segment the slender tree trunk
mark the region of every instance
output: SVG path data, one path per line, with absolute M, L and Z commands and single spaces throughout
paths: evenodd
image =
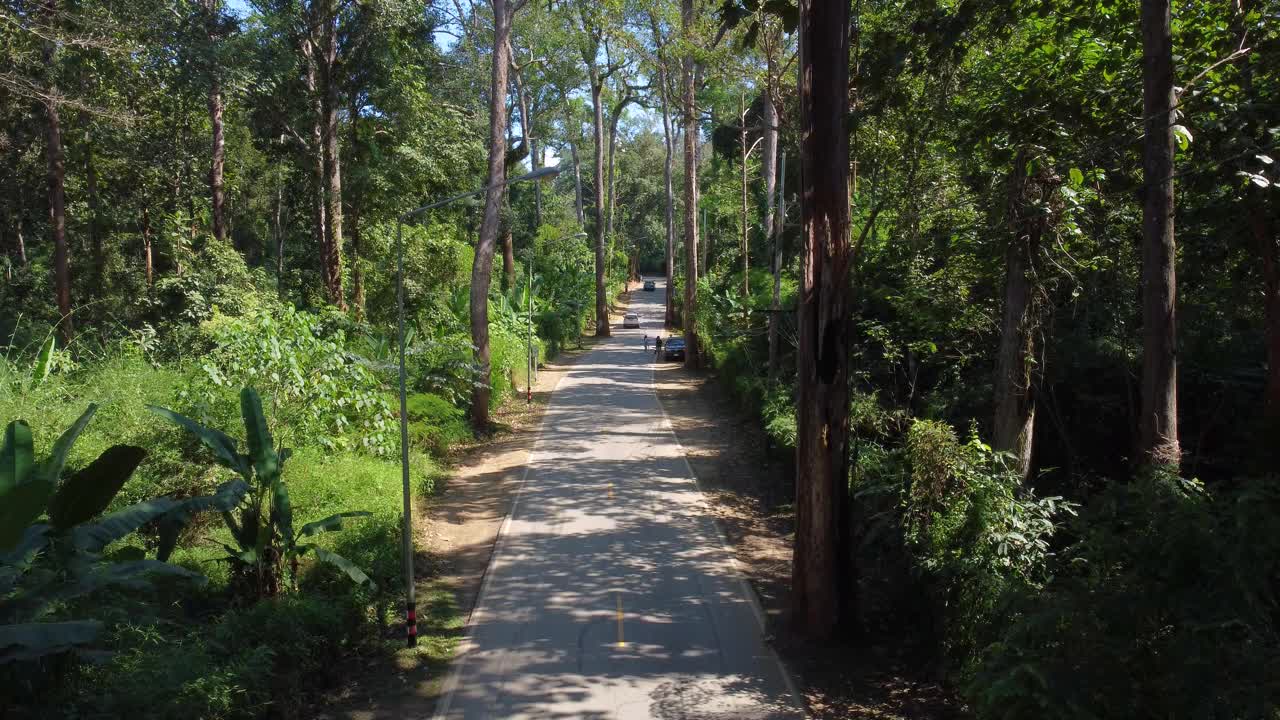
M 285 240 L 282 221 L 284 200 L 282 173 L 277 179 L 276 194 L 273 221 L 273 228 L 275 241 L 277 284 L 283 273 Z
M 1018 152 L 1010 173 L 1008 210 L 1012 234 L 1006 253 L 1005 301 L 997 359 L 993 448 L 1013 454 L 1021 478 L 1025 483 L 1030 477 L 1036 406 L 1033 381 L 1035 345 L 1034 338 L 1035 322 L 1031 284 L 1032 264 L 1041 233 L 1039 217 L 1026 217 L 1030 182 L 1024 170 L 1027 160 L 1026 153 Z
M 339 139 L 339 88 L 337 46 L 337 16 L 331 0 L 324 3 L 324 61 L 322 65 L 325 88 L 322 104 L 324 133 L 323 137 L 326 190 L 326 234 L 324 266 L 324 275 L 330 301 L 344 311 L 347 307 L 342 282 L 343 219 L 340 144 Z
M 742 284 L 742 290 L 744 302 L 750 297 L 749 270 L 748 190 L 748 173 L 747 166 L 748 158 L 745 93 L 740 98 L 740 143 L 741 165 L 741 255 L 743 279 Z
M 676 325 L 674 304 L 675 244 L 675 229 L 673 179 L 674 138 L 667 89 L 667 76 L 665 63 L 659 60 L 658 64 L 659 78 L 659 96 L 662 114 L 664 137 L 664 185 L 666 248 L 665 255 L 666 288 L 664 325 L 669 328 Z M 660 40 L 656 22 L 651 16 L 656 46 Z
M 503 290 L 507 291 L 515 287 L 516 283 L 514 261 L 513 233 L 510 220 L 510 203 L 504 202 L 503 218 L 501 224 L 501 230 L 503 253 Z
M 13 249 L 19 264 L 23 266 L 27 265 L 27 258 L 24 229 L 25 217 L 25 196 L 24 189 L 14 176 L 14 181 L 10 188 L 11 206 L 15 232 Z M 11 136 L 10 155 L 10 167 L 14 169 L 15 176 L 20 154 L 20 148 L 25 147 L 25 139 L 21 127 L 15 127 Z
M 24 229 L 24 209 L 20 205 L 16 219 L 15 238 L 16 250 L 20 266 L 26 266 L 28 262 L 25 240 Z
M 786 156 L 783 152 L 781 159 L 781 167 L 778 197 L 778 213 L 771 224 L 774 246 L 772 299 L 769 326 L 769 372 L 772 379 L 777 380 L 780 373 L 780 359 L 779 332 L 781 320 L 781 275 L 783 260 L 783 242 L 786 210 L 785 195 Z
M 1177 423 L 1176 247 L 1174 233 L 1173 133 L 1174 115 L 1171 9 L 1169 0 L 1141 0 L 1141 26 L 1143 38 L 1144 92 L 1143 114 L 1145 118 L 1142 294 L 1144 338 L 1142 414 L 1140 418 L 1140 457 L 1145 464 L 1177 469 L 1181 463 Z
M 614 221 L 616 205 L 615 166 L 615 153 L 618 125 L 622 113 L 629 100 L 625 100 L 614 107 L 614 112 L 609 120 L 608 157 L 608 168 L 607 172 L 608 184 L 608 198 L 606 231 L 608 239 L 612 240 L 614 234 Z
M 507 7 L 507 0 L 491 0 L 495 22 L 491 77 L 488 176 L 490 187 L 486 194 L 484 214 L 473 264 L 470 297 L 470 323 L 475 362 L 480 376 L 472 388 L 472 421 L 477 428 L 485 432 L 489 425 L 491 358 L 488 321 L 488 297 L 491 281 L 493 260 L 499 231 L 501 207 L 505 192 L 505 131 L 507 123 L 506 97 L 508 88 L 510 16 Z
M 684 197 L 684 228 L 686 259 L 683 318 L 684 336 L 686 344 L 685 364 L 688 369 L 698 369 L 700 365 L 700 350 L 696 326 L 697 282 L 699 276 L 698 253 L 698 186 L 697 167 L 698 121 L 696 103 L 696 89 L 695 60 L 691 53 L 683 59 L 682 96 L 684 131 L 684 168 L 685 174 Z M 694 0 L 682 0 L 681 9 L 682 33 L 686 42 L 692 42 L 695 18 Z
M 327 276 L 326 263 L 331 254 L 328 247 L 329 237 L 326 231 L 326 184 L 324 154 L 323 108 L 320 95 L 317 50 L 309 34 L 303 41 L 303 51 L 306 61 L 306 86 L 311 102 L 311 109 L 313 117 L 311 136 L 312 176 L 313 185 L 312 206 L 312 232 L 313 246 L 319 250 L 321 275 L 327 295 L 330 291 Z
M 42 55 L 48 80 L 48 99 L 45 104 L 47 114 L 46 139 L 47 176 L 50 230 L 54 247 L 54 273 L 56 302 L 61 316 L 60 329 L 64 344 L 69 343 L 74 333 L 72 312 L 69 252 L 66 236 L 65 191 L 65 158 L 62 143 L 59 110 L 57 102 L 58 93 L 55 82 L 56 43 L 50 39 L 43 44 Z M 57 0 L 47 0 L 45 6 L 46 18 L 51 24 L 57 22 L 58 8 Z
M 611 329 L 609 323 L 606 281 L 607 261 L 605 250 L 606 236 L 606 220 L 605 213 L 607 205 L 604 184 L 605 175 L 604 164 L 604 123 L 602 101 L 601 97 L 603 81 L 596 68 L 591 69 L 591 95 L 593 111 L 593 131 L 595 155 L 594 162 L 595 245 L 596 315 L 596 337 L 607 337 L 611 335 Z
M 142 211 L 141 230 L 143 245 L 144 273 L 147 287 L 149 291 L 154 285 L 153 243 L 151 223 L 149 213 L 149 207 L 145 204 Z
M 525 146 L 529 150 L 531 171 L 537 171 L 541 166 L 536 141 L 532 129 L 534 123 L 526 90 L 520 72 L 514 72 L 513 79 L 517 94 L 517 98 L 519 105 L 522 135 Z M 535 230 L 542 225 L 542 206 L 541 183 L 534 183 L 535 197 Z
M 581 174 L 581 167 L 576 143 L 571 142 L 570 145 L 574 175 L 575 187 L 575 207 L 577 222 L 580 229 L 585 224 Z
M 85 163 L 86 187 L 89 215 L 88 231 L 91 262 L 93 266 L 92 276 L 96 287 L 101 288 L 104 281 L 104 270 L 105 260 L 101 234 L 99 206 L 99 190 L 97 180 L 96 165 L 94 161 L 94 146 L 91 132 L 86 132 L 85 143 Z
M 801 208 L 806 261 L 802 272 L 798 322 L 797 443 L 796 527 L 792 581 L 792 613 L 796 629 L 814 638 L 831 638 L 843 619 L 854 619 L 852 554 L 849 550 L 848 437 L 848 337 L 850 322 L 850 261 L 848 183 L 848 138 L 844 122 L 847 112 L 850 3 L 800 0 L 800 48 Z
M 212 134 L 211 161 L 209 176 L 212 232 L 215 239 L 223 243 L 226 239 L 224 173 L 225 157 L 224 122 L 224 104 L 220 74 L 220 65 L 215 52 L 219 30 L 220 0 L 205 0 L 206 17 L 205 22 L 206 34 L 209 45 L 209 82 L 207 102 Z

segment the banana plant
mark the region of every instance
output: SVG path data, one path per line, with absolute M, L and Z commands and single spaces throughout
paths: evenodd
M 102 626 L 96 619 L 42 622 L 51 609 L 109 586 L 136 586 L 155 576 L 166 575 L 201 581 L 200 575 L 162 561 L 141 558 L 108 563 L 102 554 L 107 547 L 147 524 L 199 504 L 229 507 L 237 502 L 238 487 L 224 487 L 214 496 L 175 500 L 160 497 L 101 516 L 145 457 L 143 448 L 116 444 L 79 471 L 63 479 L 65 464 L 74 444 L 97 410 L 92 404 L 55 443 L 48 457 L 37 463 L 31 429 L 23 420 L 8 423 L 0 453 L 0 599 L 0 664 L 83 648 L 97 638 Z
M 283 467 L 292 452 L 286 448 L 275 448 L 258 393 L 251 387 L 241 392 L 241 411 L 246 433 L 245 452 L 240 452 L 238 441 L 222 431 L 206 427 L 187 417 L 166 408 L 148 406 L 151 411 L 170 420 L 196 437 L 212 452 L 216 462 L 238 474 L 248 491 L 236 508 L 222 511 L 221 515 L 235 545 L 222 544 L 234 569 L 233 578 L 239 592 L 256 599 L 279 593 L 282 567 L 287 567 L 295 587 L 300 558 L 309 554 L 338 568 L 356 583 L 373 585 L 372 580 L 350 560 L 308 541 L 315 535 L 341 529 L 346 519 L 370 516 L 368 511 L 351 511 L 338 513 L 295 529 L 288 487 L 283 478 Z M 162 537 L 162 551 L 172 547 L 170 535 Z

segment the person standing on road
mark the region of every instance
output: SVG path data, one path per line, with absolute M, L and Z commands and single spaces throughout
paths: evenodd
M 648 352 L 649 340 L 649 338 L 647 334 L 645 334 L 644 339 L 644 349 L 646 353 Z
M 660 360 L 663 346 L 663 340 L 660 334 L 655 341 L 655 360 Z

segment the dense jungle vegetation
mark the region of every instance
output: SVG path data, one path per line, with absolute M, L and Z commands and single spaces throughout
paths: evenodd
M 797 517 L 789 632 L 849 650 L 890 645 L 942 677 L 977 718 L 1280 718 L 1280 169 L 1280 5 L 1274 0 L 835 0 L 657 0 L 468 0 L 2 0 L 0 13 L 0 529 L 0 701 L 18 717 L 258 718 L 307 716 L 355 659 L 402 645 L 397 299 L 397 217 L 469 189 L 475 196 L 410 218 L 403 229 L 410 463 L 416 496 L 430 496 L 453 447 L 491 432 L 490 411 L 527 384 L 528 322 L 539 360 L 609 330 L 608 306 L 636 274 L 667 276 L 669 328 L 686 336 L 690 369 L 710 368 L 796 465 L 777 485 Z M 420 656 L 446 660 L 459 616 L 444 593 L 419 599 Z M 557 164 L 553 182 L 503 182 Z

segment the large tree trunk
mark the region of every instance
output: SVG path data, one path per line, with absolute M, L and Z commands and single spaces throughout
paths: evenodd
M 1143 38 L 1144 101 L 1143 114 L 1145 118 L 1142 293 L 1143 303 L 1143 391 L 1140 423 L 1139 454 L 1143 463 L 1177 470 L 1180 460 L 1177 415 L 1176 247 L 1174 233 L 1173 133 L 1174 113 L 1171 13 L 1169 0 L 1141 0 L 1141 27 Z
M 325 88 L 323 101 L 324 157 L 326 200 L 325 256 L 323 260 L 324 278 L 330 301 L 343 310 L 347 308 L 342 283 L 342 250 L 343 246 L 341 166 L 338 117 L 339 109 L 339 89 L 337 47 L 337 16 L 331 0 L 324 3 L 324 61 L 322 65 Z
M 696 94 L 695 60 L 691 53 L 685 56 L 682 62 L 682 98 L 684 130 L 684 168 L 685 174 L 684 197 L 684 228 L 686 259 L 684 286 L 683 328 L 686 345 L 685 366 L 690 369 L 698 369 L 700 365 L 700 356 L 696 322 L 696 294 L 699 269 L 698 260 L 698 186 L 697 169 L 698 119 L 695 102 Z M 686 42 L 692 42 L 695 17 L 694 0 L 682 0 L 681 13 L 682 33 Z
M 322 278 L 327 278 L 325 266 L 325 261 L 330 255 L 326 230 L 325 174 L 323 131 L 323 108 L 319 90 L 317 49 L 309 33 L 302 41 L 302 45 L 306 63 L 305 83 L 311 103 L 312 118 L 311 141 L 312 177 L 313 184 L 312 203 L 312 233 L 313 245 L 320 253 L 320 265 Z M 323 279 L 327 294 L 329 291 L 327 279 Z
M 593 111 L 593 131 L 595 155 L 594 161 L 595 249 L 596 315 L 596 337 L 607 337 L 611 335 L 609 322 L 606 281 L 607 261 L 605 252 L 606 232 L 606 221 L 605 212 L 607 205 L 604 186 L 604 122 L 601 96 L 603 81 L 594 67 L 591 72 L 591 96 Z
M 1025 153 L 1020 152 L 1016 156 L 1009 178 L 1009 196 L 1008 209 L 1012 234 L 1006 253 L 1005 301 L 997 359 L 993 448 L 1013 454 L 1021 478 L 1025 482 L 1030 476 L 1035 414 L 1035 401 L 1032 379 L 1035 348 L 1034 335 L 1035 325 L 1031 281 L 1033 257 L 1040 238 L 1040 221 L 1038 217 L 1027 217 L 1028 193 L 1028 179 L 1024 169 L 1027 159 Z
M 831 638 L 842 621 L 854 619 L 854 571 L 850 549 L 847 449 L 848 437 L 848 338 L 850 322 L 850 257 L 848 187 L 848 140 L 844 122 L 847 113 L 849 3 L 800 0 L 800 42 L 801 204 L 805 260 L 801 281 L 798 326 L 796 530 L 792 571 L 792 613 L 796 629 L 812 638 Z
M 491 74 L 488 178 L 490 185 L 486 193 L 484 214 L 473 264 L 470 295 L 470 323 L 475 362 L 480 376 L 472 389 L 472 421 L 478 430 L 487 431 L 489 424 L 491 352 L 489 341 L 488 312 L 488 298 L 491 281 L 493 261 L 499 230 L 502 201 L 505 194 L 505 133 L 507 122 L 506 98 L 508 85 L 510 16 L 507 7 L 507 0 L 492 0 L 495 23 L 492 67 Z
M 69 343 L 74 333 L 70 285 L 69 254 L 66 235 L 65 196 L 65 158 L 62 144 L 59 111 L 57 101 L 58 93 L 54 82 L 55 70 L 56 43 L 51 39 L 43 43 L 42 56 L 48 80 L 47 98 L 45 105 L 47 114 L 46 139 L 47 176 L 50 230 L 54 247 L 54 271 L 56 302 L 61 316 L 60 331 L 64 344 Z M 57 0 L 47 0 L 45 6 L 46 20 L 51 24 L 56 23 L 59 10 Z

